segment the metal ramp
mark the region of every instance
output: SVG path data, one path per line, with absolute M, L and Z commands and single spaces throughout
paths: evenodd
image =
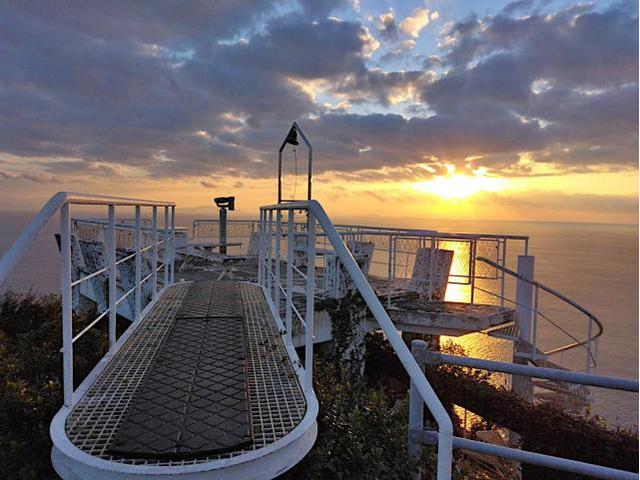
M 176 459 L 197 457 L 220 452 L 237 450 L 252 442 L 247 397 L 245 335 L 243 317 L 239 315 L 242 306 L 239 284 L 227 282 L 203 282 L 189 285 L 178 314 L 137 391 L 112 443 L 111 452 L 125 456 Z
M 52 460 L 57 472 L 67 478 L 154 478 L 154 474 L 164 477 L 169 471 L 180 478 L 270 478 L 287 470 L 306 454 L 315 440 L 317 403 L 313 392 L 305 392 L 299 380 L 299 362 L 291 358 L 291 348 L 286 345 L 260 287 L 254 284 L 234 282 L 186 282 L 172 285 L 166 290 L 71 410 L 62 409 L 51 424 L 54 443 Z

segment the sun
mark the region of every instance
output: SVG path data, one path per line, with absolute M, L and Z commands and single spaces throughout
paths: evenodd
M 464 199 L 483 192 L 496 192 L 505 188 L 505 179 L 490 176 L 482 174 L 472 174 L 474 175 L 452 173 L 444 176 L 437 176 L 430 180 L 415 183 L 412 187 L 421 192 L 436 195 L 448 200 L 455 199 Z

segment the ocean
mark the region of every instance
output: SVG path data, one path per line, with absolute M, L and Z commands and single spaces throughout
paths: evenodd
M 571 223 L 535 222 L 469 221 L 442 220 L 420 221 L 407 219 L 398 221 L 393 226 L 444 231 L 519 234 L 530 236 L 529 252 L 535 256 L 535 279 L 561 292 L 589 310 L 604 323 L 604 334 L 599 343 L 599 363 L 594 373 L 631 378 L 638 378 L 638 226 Z M 57 220 L 50 222 L 0 290 L 26 291 L 30 289 L 39 294 L 48 293 L 59 287 L 59 256 L 54 236 L 57 231 Z M 593 413 L 602 415 L 612 424 L 626 426 L 638 425 L 638 394 L 594 388 Z M 511 342 L 491 338 L 481 334 L 471 334 L 452 340 L 466 349 L 469 355 L 493 359 L 508 360 L 511 354 Z M 32 218 L 32 213 L 0 211 L 0 256 L 4 253 Z M 584 331 L 584 317 L 572 317 L 561 319 L 553 317 L 571 332 Z M 190 226 L 193 216 L 180 215 L 177 210 L 177 225 Z M 540 321 L 541 337 L 556 335 L 556 331 Z M 358 223 L 375 224 L 375 219 L 369 218 Z M 554 312 L 554 305 L 549 305 L 550 312 Z

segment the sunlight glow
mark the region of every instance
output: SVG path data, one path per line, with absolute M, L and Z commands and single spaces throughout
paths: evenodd
M 444 176 L 437 176 L 430 180 L 419 182 L 414 184 L 414 188 L 421 192 L 437 195 L 445 199 L 464 199 L 476 194 L 483 192 L 494 192 L 499 191 L 505 188 L 506 180 L 481 174 L 477 170 L 475 175 L 459 174 L 452 173 Z

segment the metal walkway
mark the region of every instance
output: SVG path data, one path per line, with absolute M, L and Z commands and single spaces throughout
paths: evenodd
M 246 379 L 252 438 L 247 437 L 241 447 L 222 452 L 170 459 L 161 451 L 156 457 L 147 453 L 139 455 L 122 453 L 122 445 L 116 443 L 120 428 L 134 412 L 135 398 L 154 369 L 154 362 L 165 342 L 170 342 L 180 315 L 193 315 L 193 306 L 189 299 L 189 287 L 202 288 L 200 284 L 181 283 L 169 288 L 114 357 L 102 374 L 74 408 L 67 419 L 65 427 L 68 438 L 76 447 L 95 457 L 115 462 L 139 465 L 178 466 L 201 463 L 237 456 L 266 446 L 285 436 L 300 423 L 306 412 L 306 402 L 297 377 L 289 361 L 283 342 L 259 286 L 249 284 L 228 282 L 228 286 L 236 285 L 241 298 L 242 312 L 246 342 Z M 223 292 L 229 292 L 230 288 L 213 288 L 212 305 Z M 234 313 L 232 303 L 222 307 L 225 318 Z M 199 444 L 197 451 L 220 448 L 214 441 L 210 446 Z M 197 322 L 202 320 L 192 318 L 186 321 Z M 215 309 L 204 312 L 215 315 Z

